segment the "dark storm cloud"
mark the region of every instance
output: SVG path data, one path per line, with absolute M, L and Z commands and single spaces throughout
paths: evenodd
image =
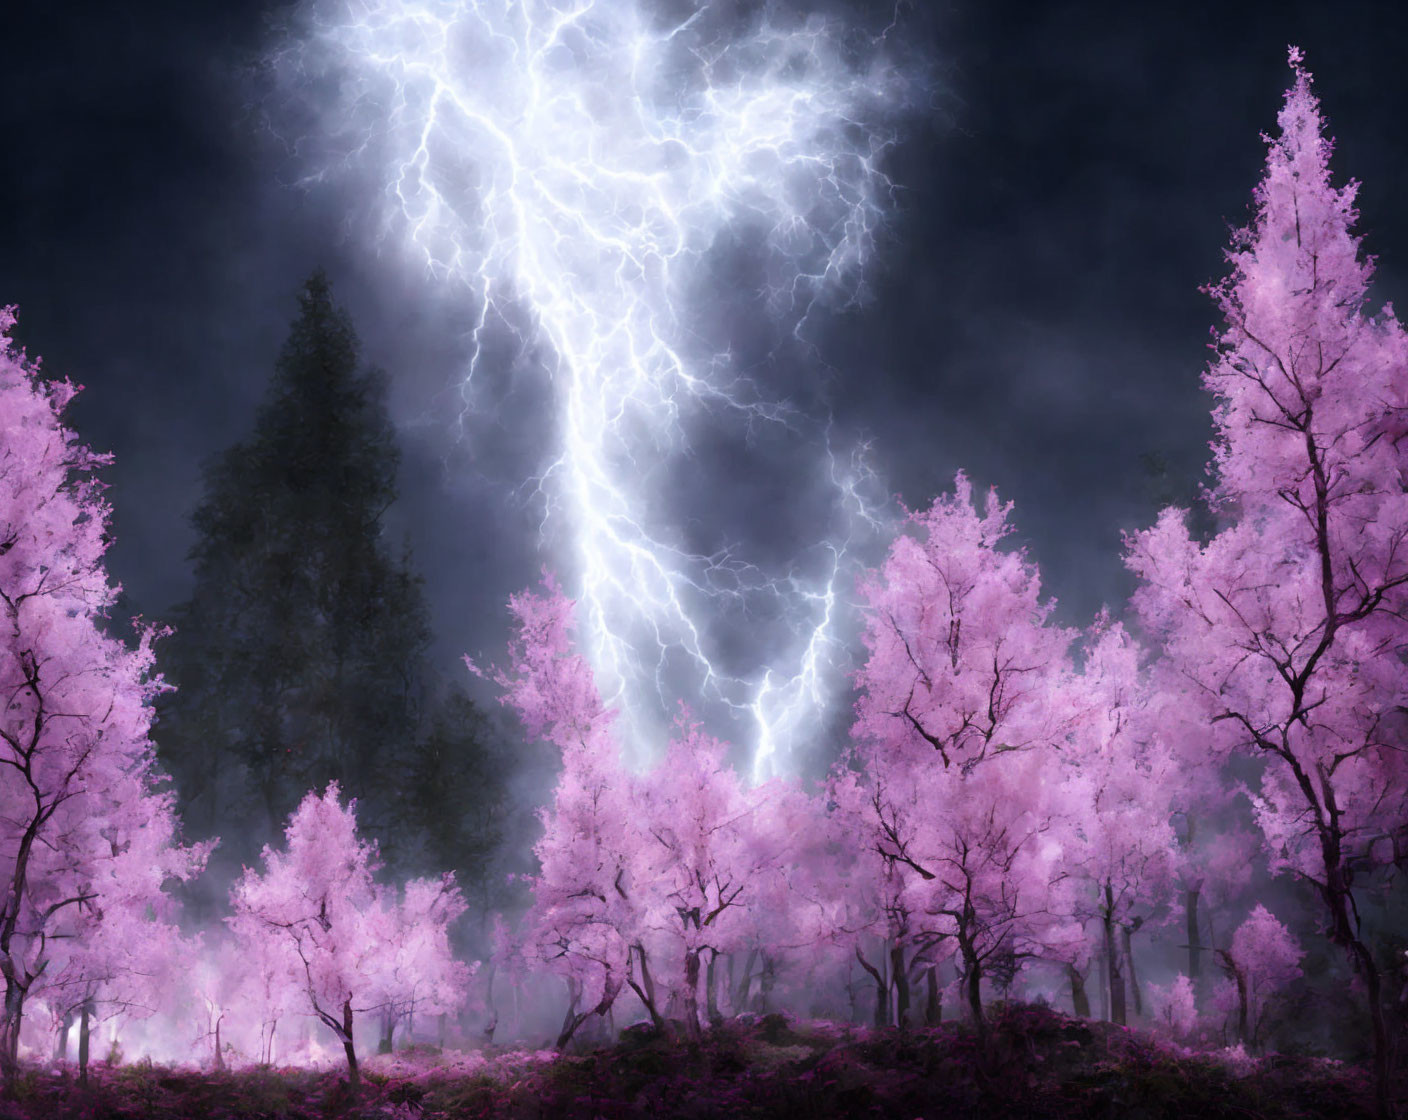
M 818 456 L 807 451 L 832 416 L 835 446 L 870 437 L 884 483 L 915 507 L 927 503 L 961 467 L 1017 502 L 1016 523 L 1072 623 L 1126 594 L 1118 534 L 1155 513 L 1140 459 L 1160 452 L 1176 474 L 1196 481 L 1206 458 L 1207 403 L 1197 387 L 1214 310 L 1196 287 L 1220 275 L 1228 222 L 1242 222 L 1284 86 L 1286 43 L 1303 45 L 1339 142 L 1337 170 L 1363 178 L 1363 227 L 1383 263 L 1379 292 L 1392 297 L 1408 272 L 1408 226 L 1397 214 L 1407 181 L 1402 9 L 1387 4 L 1170 6 L 972 3 L 899 8 L 905 48 L 931 60 L 937 81 L 930 111 L 912 116 L 889 160 L 900 201 L 860 308 L 833 312 L 810 324 L 811 351 L 785 343 L 746 284 L 732 283 L 699 333 L 728 336 L 764 395 L 799 399 L 804 437 L 706 424 L 678 465 L 681 531 L 700 547 L 733 542 L 769 565 L 786 563 L 824 533 Z M 324 264 L 363 337 L 367 359 L 387 369 L 405 457 L 392 534 L 409 536 L 432 599 L 443 669 L 460 649 L 496 655 L 503 639 L 503 598 L 536 578 L 539 507 L 522 483 L 553 449 L 553 434 L 533 354 L 502 343 L 498 373 L 477 388 L 480 414 L 465 419 L 456 384 L 469 344 L 462 306 L 367 238 L 354 183 L 297 189 L 288 150 L 261 128 L 258 58 L 284 5 L 63 5 L 28 2 L 7 7 L 0 42 L 0 302 L 21 304 L 20 337 L 52 370 L 88 386 L 72 416 L 86 440 L 118 455 L 109 477 L 117 535 L 110 566 L 137 608 L 158 619 L 189 589 L 187 514 L 200 496 L 199 462 L 247 432 L 306 273 Z M 890 19 L 893 5 L 867 3 L 854 9 L 872 28 Z
M 1286 43 L 1303 44 L 1338 137 L 1337 168 L 1369 181 L 1361 200 L 1372 251 L 1384 255 L 1379 294 L 1390 297 L 1408 264 L 1408 239 L 1390 224 L 1408 164 L 1400 123 L 1405 89 L 1395 55 L 1404 17 L 1398 6 L 1230 5 L 1194 10 L 1186 6 L 949 4 L 937 32 L 946 60 L 948 126 L 919 129 L 896 155 L 893 174 L 905 185 L 896 241 L 865 312 L 836 324 L 823 347 L 840 368 L 837 413 L 876 434 L 881 467 L 910 505 L 923 505 L 961 467 L 1017 503 L 1016 521 L 1068 621 L 1082 622 L 1105 601 L 1116 607 L 1130 586 L 1119 562 L 1120 530 L 1152 521 L 1156 503 L 1142 459 L 1159 454 L 1188 486 L 1202 480 L 1211 428 L 1198 380 L 1216 313 L 1198 286 L 1221 277 L 1229 226 L 1243 224 L 1265 154 L 1258 133 L 1271 130 L 1287 83 Z

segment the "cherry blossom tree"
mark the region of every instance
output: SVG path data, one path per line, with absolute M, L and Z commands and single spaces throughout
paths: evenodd
M 449 957 L 447 927 L 465 908 L 451 877 L 408 884 L 405 901 L 398 904 L 394 893 L 373 881 L 378 866 L 374 844 L 358 838 L 354 803 L 341 805 L 337 784 L 331 782 L 322 796 L 310 791 L 288 820 L 285 851 L 264 848 L 262 872 L 248 868 L 232 889 L 230 927 L 239 943 L 251 947 L 255 959 L 263 961 L 275 994 L 280 980 L 303 996 L 304 1007 L 334 1033 L 344 1049 L 352 1088 L 360 1086 L 354 1031 L 356 1015 L 392 1009 L 397 1016 L 418 1006 L 432 1011 L 451 1010 L 463 1001 L 469 970 Z
M 76 1019 L 79 1025 L 78 1052 L 80 1083 L 87 1083 L 90 1026 L 94 1017 L 142 1020 L 165 1008 L 186 963 L 201 953 L 201 937 L 185 937 L 178 926 L 175 900 L 163 893 L 164 882 L 190 878 L 208 845 L 194 851 L 178 845 L 174 834 L 176 821 L 161 799 L 139 796 L 132 808 L 150 813 L 145 823 L 129 832 L 125 846 L 96 870 L 93 904 L 79 907 L 64 937 L 53 946 L 49 967 L 43 978 L 42 1000 L 65 1026 Z
M 662 995 L 678 1001 L 688 1031 L 699 1031 L 701 986 L 709 1019 L 718 1017 L 718 958 L 750 948 L 740 986 L 747 990 L 753 957 L 774 958 L 788 937 L 777 925 L 792 907 L 779 898 L 811 802 L 779 781 L 747 789 L 727 760 L 727 746 L 682 715 L 662 763 L 642 777 L 625 771 L 613 729 L 614 714 L 602 703 L 589 666 L 573 645 L 573 604 L 549 576 L 540 591 L 514 595 L 509 605 L 518 625 L 506 666 L 489 673 L 532 736 L 544 738 L 561 751 L 562 769 L 550 805 L 540 814 L 545 832 L 535 847 L 541 870 L 530 880 L 534 901 L 524 920 L 517 955 L 526 967 L 539 966 L 565 979 L 569 1006 L 556 1044 L 563 1048 L 591 1015 L 606 1015 L 628 986 L 659 1028 L 669 1029 Z M 774 901 L 766 916 L 758 902 L 766 894 Z
M 280 1024 L 303 1014 L 304 1001 L 290 974 L 284 947 L 268 937 L 239 940 L 227 930 L 205 936 L 195 969 L 188 970 L 184 1025 L 191 1031 L 192 1055 L 216 1069 L 224 1069 L 229 1052 L 266 1066 L 275 1062 Z
M 1191 983 L 1197 1000 L 1205 997 L 1201 961 L 1203 950 L 1214 952 L 1225 941 L 1231 920 L 1223 928 L 1222 916 L 1237 909 L 1252 887 L 1255 858 L 1264 845 L 1263 836 L 1247 827 L 1234 812 L 1237 783 L 1227 782 L 1220 768 L 1209 767 L 1205 764 L 1195 771 L 1190 763 L 1181 768 L 1177 801 L 1181 806 L 1171 817 L 1175 824 L 1181 823 L 1175 868 L 1181 895 Z
M 509 647 L 508 665 L 489 674 L 503 691 L 503 702 L 517 711 L 530 737 L 546 739 L 561 751 L 563 767 L 550 806 L 539 815 L 545 832 L 534 847 L 541 869 L 530 881 L 534 901 L 524 920 L 519 951 L 526 965 L 542 967 L 564 979 L 568 989 L 568 1007 L 556 1044 L 562 1049 L 591 1014 L 606 1015 L 628 982 L 658 1021 L 654 980 L 642 940 L 641 916 L 647 907 L 638 894 L 651 886 L 638 872 L 643 839 L 633 777 L 624 770 L 611 728 L 614 714 L 603 705 L 589 665 L 573 646 L 573 603 L 548 576 L 540 593 L 526 591 L 509 599 L 518 630 Z M 481 672 L 466 658 L 470 671 Z
M 739 950 L 759 927 L 748 921 L 749 911 L 756 909 L 769 881 L 784 875 L 798 848 L 795 814 L 786 813 L 783 803 L 789 792 L 779 780 L 746 789 L 727 759 L 728 745 L 710 736 L 683 711 L 663 759 L 640 783 L 644 846 L 640 872 L 650 881 L 653 910 L 643 918 L 669 967 L 669 984 L 680 994 L 686 1030 L 697 1034 L 700 1027 L 699 994 L 702 962 L 712 966 L 720 955 Z M 708 1011 L 717 1016 L 713 973 L 706 984 Z M 775 933 L 762 947 L 775 953 L 778 949 Z M 785 907 L 806 905 L 802 899 L 790 899 Z M 776 827 L 785 820 L 793 829 Z
M 101 620 L 117 596 L 103 565 L 109 512 L 92 472 L 110 461 L 82 446 L 60 417 L 77 388 L 66 382 L 46 381 L 8 336 L 15 314 L 0 308 L 0 541 L 0 697 L 0 880 L 0 969 L 6 990 L 0 1021 L 0 1071 L 11 1086 L 18 1070 L 19 1037 L 26 1001 L 61 973 L 64 960 L 115 989 L 126 951 L 153 930 L 127 920 L 150 909 L 166 914 L 165 884 L 197 873 L 210 847 L 176 847 L 171 794 L 158 791 L 151 741 L 152 701 L 163 685 L 152 671 L 154 628 L 139 628 L 135 648 L 105 633 Z M 101 935 L 103 964 L 93 954 L 81 967 L 63 946 L 81 934 L 97 949 L 100 926 L 109 914 L 112 922 Z
M 468 908 L 451 872 L 440 877 L 415 879 L 406 883 L 401 900 L 394 907 L 376 982 L 377 992 L 373 1000 L 378 1002 L 382 1025 L 381 1052 L 390 1052 L 396 1025 L 404 1020 L 412 1032 L 416 1015 L 431 1017 L 457 1013 L 466 1000 L 469 982 L 479 963 L 466 964 L 455 959 L 450 943 L 449 928 Z
M 1204 996 L 1203 952 L 1215 949 L 1220 913 L 1236 906 L 1251 884 L 1254 857 L 1262 848 L 1263 838 L 1243 824 L 1238 782 L 1228 781 L 1222 766 L 1208 765 L 1205 740 L 1195 729 L 1188 734 L 1177 729 L 1186 721 L 1186 712 L 1172 718 L 1155 717 L 1161 729 L 1167 727 L 1173 732 L 1165 737 L 1178 760 L 1170 820 L 1177 836 L 1177 850 L 1174 864 L 1188 960 L 1187 974 L 1197 1000 Z
M 853 883 L 841 875 L 835 857 L 841 852 L 826 824 L 825 810 L 819 800 L 794 782 L 775 779 L 744 793 L 755 806 L 749 820 L 749 845 L 744 866 L 747 882 L 743 906 L 732 909 L 728 959 L 732 1011 L 770 1011 L 774 988 L 783 972 L 801 963 L 803 973 L 844 959 L 851 951 L 837 940 L 836 896 L 847 894 Z M 717 1018 L 711 1002 L 710 1021 Z
M 856 783 L 834 787 L 860 822 L 859 836 L 900 878 L 907 922 L 954 939 L 971 1017 L 983 1029 L 980 987 L 985 972 L 999 962 L 1048 953 L 1045 937 L 1068 940 L 1074 932 L 1055 896 L 1066 888 L 1057 863 L 1061 852 L 1051 833 L 1057 747 L 1069 732 L 1072 713 L 1065 701 L 1072 633 L 1049 623 L 1052 605 L 1039 597 L 1039 576 L 1022 552 L 997 547 L 1010 534 L 1009 507 L 990 492 L 977 510 L 967 478 L 959 474 L 954 492 L 909 518 L 913 531 L 894 540 L 882 569 L 863 585 L 868 659 L 856 677 L 861 691 L 854 730 Z
M 1236 1008 L 1239 1038 L 1250 1047 L 1259 1047 L 1269 1001 L 1290 982 L 1301 975 L 1299 964 L 1304 954 L 1295 938 L 1264 906 L 1258 904 L 1234 934 L 1229 949 L 1218 950 L 1218 958 L 1236 997 L 1226 1001 Z
M 1133 952 L 1132 934 L 1166 905 L 1173 890 L 1176 864 L 1175 837 L 1170 821 L 1172 798 L 1178 787 L 1175 759 L 1162 742 L 1148 732 L 1146 687 L 1139 663 L 1139 649 L 1123 628 L 1102 616 L 1094 627 L 1080 676 L 1068 681 L 1079 714 L 1064 754 L 1067 770 L 1061 792 L 1067 817 L 1063 861 L 1069 872 L 1088 886 L 1080 909 L 1099 920 L 1112 1022 L 1123 1024 L 1127 1021 L 1126 993 L 1133 993 L 1136 1012 L 1142 1010 Z
M 1408 348 L 1393 312 L 1365 313 L 1371 267 L 1354 232 L 1356 183 L 1334 187 L 1328 168 L 1331 145 L 1299 51 L 1290 51 L 1295 80 L 1286 96 L 1249 227 L 1237 233 L 1229 255 L 1230 274 L 1210 291 L 1226 321 L 1204 384 L 1216 397 L 1215 484 L 1211 493 L 1225 524 L 1205 545 L 1190 536 L 1182 510 L 1165 510 L 1154 527 L 1129 538 L 1128 563 L 1143 581 L 1134 601 L 1142 622 L 1164 647 L 1167 668 L 1161 683 L 1187 712 L 1198 712 L 1212 757 L 1234 750 L 1252 752 L 1266 763 L 1256 810 L 1275 870 L 1295 874 L 1320 894 L 1332 939 L 1347 951 L 1369 994 L 1380 1111 L 1387 1114 L 1388 1050 L 1379 967 L 1362 935 L 1355 898 L 1355 878 L 1377 863 L 1403 856 L 1408 818 L 1408 759 L 1402 750 L 1400 713 L 1408 701 L 1408 682 L 1400 657 L 1408 638 L 1408 506 L 1402 443 L 1408 432 Z
M 936 968 L 953 955 L 954 945 L 947 921 L 919 912 L 909 889 L 912 872 L 899 862 L 886 857 L 881 842 L 858 843 L 858 837 L 876 841 L 882 813 L 887 813 L 896 833 L 907 832 L 906 821 L 923 809 L 914 802 L 924 794 L 916 783 L 892 791 L 885 774 L 874 768 L 864 776 L 848 766 L 834 770 L 826 788 L 831 810 L 827 823 L 834 850 L 820 857 L 828 864 L 819 876 L 819 896 L 825 899 L 831 916 L 828 937 L 860 970 L 874 990 L 872 1022 L 876 1026 L 906 1026 L 911 999 L 911 978 L 923 978 L 926 984 L 926 1022 L 934 1026 L 940 1015 Z
M 1150 984 L 1150 997 L 1154 1019 L 1177 1037 L 1189 1035 L 1197 1024 L 1197 1017 L 1193 984 L 1188 976 L 1180 973 L 1167 985 Z

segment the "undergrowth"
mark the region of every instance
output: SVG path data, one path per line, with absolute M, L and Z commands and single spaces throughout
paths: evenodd
M 1164 1117 L 1356 1120 L 1372 1116 L 1370 1083 L 1363 1068 L 1322 1059 L 1193 1052 L 1134 1030 L 1074 1019 L 1042 1005 L 1011 1004 L 994 1008 L 985 1047 L 966 1023 L 906 1031 L 868 1029 L 828 1022 L 798 1022 L 782 1015 L 748 1016 L 721 1024 L 696 1039 L 632 1027 L 612 1046 L 560 1057 L 497 1048 L 465 1055 L 421 1047 L 367 1060 L 360 1093 L 354 1098 L 343 1072 L 258 1067 L 229 1072 L 174 1069 L 145 1063 L 93 1067 L 88 1088 L 78 1086 L 71 1071 L 25 1070 L 0 1108 L 0 1120 L 317 1120 L 333 1117 L 414 1120 L 594 1118 L 837 1118 L 866 1117 L 1091 1120 L 1153 1120 Z

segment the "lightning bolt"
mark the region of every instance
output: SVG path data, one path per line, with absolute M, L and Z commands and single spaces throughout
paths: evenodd
M 710 2 L 638 6 L 628 0 L 366 0 L 311 4 L 273 62 L 315 105 L 332 153 L 309 179 L 356 170 L 376 182 L 383 233 L 410 248 L 435 277 L 463 291 L 472 308 L 464 398 L 471 402 L 492 330 L 513 331 L 523 354 L 549 372 L 555 401 L 554 446 L 534 484 L 549 525 L 566 532 L 586 647 L 604 693 L 622 710 L 637 763 L 652 755 L 671 696 L 712 702 L 753 724 L 752 774 L 759 780 L 780 770 L 797 742 L 820 726 L 838 653 L 839 590 L 861 536 L 880 516 L 866 496 L 872 477 L 862 456 L 825 450 L 817 461 L 832 486 L 832 515 L 821 540 L 780 574 L 742 557 L 740 548 L 691 549 L 671 517 L 665 482 L 671 465 L 690 453 L 692 424 L 724 416 L 744 431 L 805 426 L 808 419 L 737 370 L 729 353 L 710 352 L 690 323 L 712 254 L 725 233 L 746 243 L 762 263 L 767 309 L 805 348 L 809 318 L 822 304 L 853 299 L 893 193 L 880 161 L 893 136 L 877 126 L 905 85 L 875 39 L 859 40 L 819 17 L 787 21 Z M 769 665 L 731 668 L 717 650 L 716 624 L 724 616 L 785 631 Z

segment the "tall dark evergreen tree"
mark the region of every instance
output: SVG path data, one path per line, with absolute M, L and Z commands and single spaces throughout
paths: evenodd
M 222 836 L 221 862 L 230 868 L 249 861 L 307 790 L 334 779 L 361 801 L 365 826 L 394 851 L 397 821 L 410 807 L 396 797 L 397 776 L 421 731 L 429 624 L 421 587 L 406 559 L 394 560 L 383 534 L 383 517 L 396 496 L 397 447 L 385 404 L 385 377 L 360 366 L 357 339 L 347 315 L 334 304 L 326 276 L 316 272 L 300 293 L 300 307 L 250 438 L 213 459 L 205 468 L 206 496 L 192 517 L 200 536 L 192 552 L 196 577 L 194 594 L 175 614 L 176 633 L 162 650 L 167 678 L 178 690 L 163 698 L 157 735 L 161 757 L 177 782 L 190 832 Z
M 453 868 L 470 908 L 471 920 L 460 924 L 460 936 L 469 955 L 485 956 L 489 950 L 487 923 L 491 912 L 512 907 L 520 892 L 509 885 L 513 872 L 527 872 L 531 866 L 513 862 L 514 853 L 505 850 L 505 839 L 524 829 L 527 807 L 511 808 L 507 788 L 516 760 L 509 752 L 506 737 L 497 731 L 461 687 L 437 686 L 420 737 L 406 756 L 396 776 L 397 801 L 393 817 L 409 823 L 402 836 L 402 849 L 410 863 L 429 869 Z M 520 845 L 526 853 L 531 844 Z

